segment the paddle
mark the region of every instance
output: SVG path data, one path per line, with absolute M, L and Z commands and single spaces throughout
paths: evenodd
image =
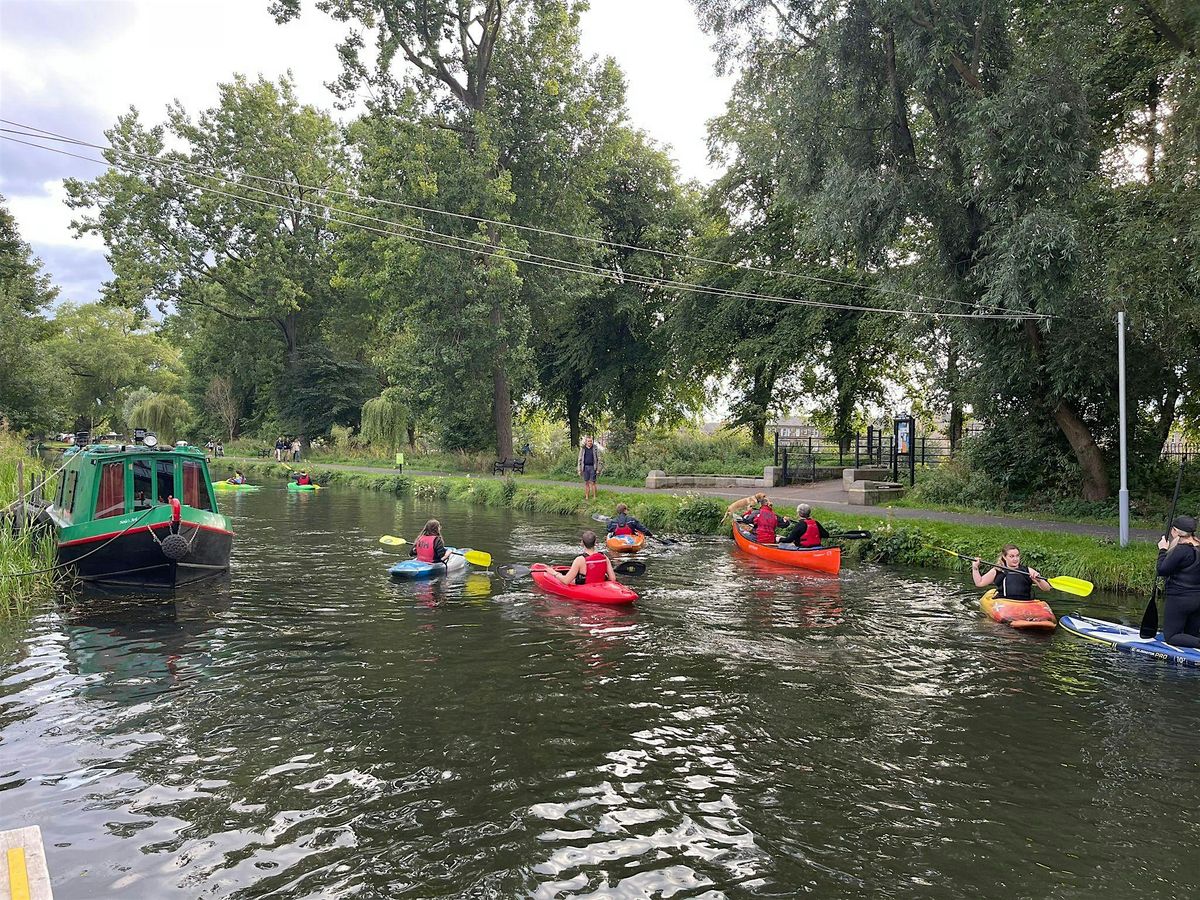
M 492 558 L 490 553 L 469 549 L 463 550 L 455 549 L 450 552 L 464 557 L 469 563 L 486 568 L 491 566 Z M 406 539 L 391 535 L 384 535 L 378 540 L 382 544 L 394 547 L 400 547 L 410 544 Z
M 614 565 L 614 571 L 620 574 L 632 576 L 642 576 L 646 570 L 646 564 L 637 560 L 627 560 Z M 511 579 L 527 576 L 533 571 L 530 566 L 515 564 L 506 564 L 498 567 L 497 572 L 502 578 Z
M 661 537 L 648 533 L 646 533 L 649 538 L 659 542 L 665 546 L 677 545 L 678 541 Z M 590 516 L 593 520 L 607 524 L 611 521 L 612 518 L 599 513 L 595 513 Z
M 844 532 L 829 534 L 830 540 L 844 540 L 867 539 L 871 538 L 873 534 L 868 530 L 858 530 L 852 530 Z
M 1091 582 L 1081 579 L 1068 576 L 1060 576 L 1048 578 L 1041 576 L 1056 590 L 1082 597 L 1087 597 L 1092 593 L 1094 586 Z M 970 561 L 976 558 L 949 549 L 930 545 L 926 545 L 933 549 Z M 1011 568 L 1000 565 L 994 565 L 994 568 L 1004 571 L 1020 574 L 1027 574 Z
M 1152 639 L 1156 637 L 1158 630 L 1158 621 L 1157 598 L 1159 587 L 1159 579 L 1156 571 L 1151 596 L 1143 614 L 1139 630 L 1139 636 L 1143 639 Z M 1180 493 L 1183 474 L 1187 456 L 1182 456 L 1171 505 L 1164 531 L 1164 537 L 1169 541 L 1172 526 Z

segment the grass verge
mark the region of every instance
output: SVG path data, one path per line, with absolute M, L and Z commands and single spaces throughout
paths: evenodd
M 1110 541 L 1085 536 L 1026 530 L 1017 527 L 977 526 L 929 521 L 894 522 L 879 513 L 861 515 L 818 510 L 817 516 L 833 533 L 862 528 L 872 531 L 871 539 L 845 542 L 844 551 L 849 558 L 881 563 L 967 572 L 969 564 L 932 547 L 943 547 L 966 555 L 994 559 L 1006 542 L 1020 545 L 1027 563 L 1048 576 L 1074 576 L 1092 581 L 1099 590 L 1147 594 L 1151 588 L 1156 550 L 1151 543 L 1137 542 L 1124 549 Z M 611 513 L 617 501 L 627 503 L 631 512 L 657 534 L 706 535 L 728 534 L 728 522 L 721 522 L 727 502 L 717 497 L 692 494 L 651 494 L 601 490 L 597 501 L 585 502 L 579 488 L 532 484 L 516 479 L 481 479 L 465 477 L 414 476 L 323 470 L 317 464 L 307 467 L 322 484 L 345 485 L 424 499 L 454 501 L 513 508 L 546 515 L 585 516 L 595 512 Z M 276 462 L 239 464 L 246 473 L 277 478 L 286 473 Z

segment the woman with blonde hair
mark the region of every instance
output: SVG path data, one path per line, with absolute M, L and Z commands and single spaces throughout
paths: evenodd
M 1179 647 L 1200 648 L 1200 544 L 1195 535 L 1197 528 L 1197 518 L 1185 515 L 1176 517 L 1172 523 L 1170 538 L 1162 537 L 1158 544 L 1157 575 L 1165 578 L 1165 596 L 1163 612 L 1163 642 Z

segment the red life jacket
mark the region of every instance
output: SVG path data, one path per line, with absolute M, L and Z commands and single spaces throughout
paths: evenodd
M 311 484 L 311 477 L 307 475 L 302 474 L 297 476 L 297 485 L 307 485 Z
M 628 518 L 617 525 L 617 527 L 612 532 L 614 536 L 627 536 L 635 534 L 634 530 L 628 522 Z
M 585 571 L 585 583 L 593 583 L 604 582 L 607 578 L 607 573 L 608 561 L 606 555 L 600 552 L 596 552 L 587 556 L 585 559 L 586 566 Z
M 798 545 L 802 547 L 815 547 L 819 546 L 821 542 L 819 526 L 816 520 L 812 518 L 803 520 L 806 525 L 805 530 L 798 541 Z
M 422 562 L 431 563 L 435 562 L 435 544 L 438 537 L 431 535 L 421 535 L 415 543 L 416 558 Z
M 754 521 L 755 538 L 760 543 L 776 543 L 776 529 L 778 522 L 778 518 L 771 507 L 764 507 L 759 510 Z

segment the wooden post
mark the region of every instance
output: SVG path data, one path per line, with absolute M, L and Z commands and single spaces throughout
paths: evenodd
M 24 468 L 22 459 L 18 459 L 16 471 L 17 485 L 17 504 L 15 514 L 16 529 L 18 533 L 24 529 L 25 509 Z

